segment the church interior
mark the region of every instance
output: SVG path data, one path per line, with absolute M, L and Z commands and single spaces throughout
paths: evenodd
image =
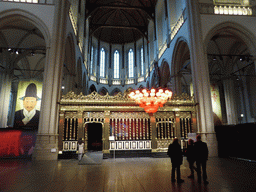
M 251 133 L 255 133 L 256 103 L 255 69 L 256 41 L 255 23 L 256 5 L 255 0 L 93 0 L 0 0 L 0 122 L 2 141 L 9 141 L 10 134 L 14 138 L 21 138 L 24 148 L 21 155 L 32 155 L 32 160 L 55 160 L 71 157 L 76 154 L 78 139 L 84 140 L 86 151 L 102 151 L 104 158 L 112 158 L 114 152 L 121 157 L 160 157 L 165 154 L 168 146 L 176 136 L 180 139 L 181 147 L 186 148 L 187 140 L 199 133 L 208 146 L 210 156 L 238 156 L 244 158 L 255 158 L 255 155 L 245 154 L 240 144 L 255 146 Z M 170 90 L 172 95 L 153 112 L 148 112 L 129 96 L 133 90 Z M 7 153 L 5 147 L 1 149 L 2 156 L 19 156 L 21 152 L 12 149 L 22 144 L 13 140 L 12 148 Z M 233 141 L 239 142 L 240 148 L 231 150 Z M 22 111 L 22 119 L 17 123 L 17 111 Z M 33 102 L 33 108 L 31 113 L 28 105 Z M 33 124 L 28 124 L 40 113 Z M 30 144 L 26 143 L 25 138 L 31 138 Z
M 255 64 L 256 52 L 256 0 L 55 0 L 0 0 L 0 183 L 0 191 L 79 191 L 247 191 L 255 191 L 255 164 L 256 158 L 254 137 L 256 133 L 256 68 Z M 188 178 L 183 184 L 171 184 L 171 162 L 166 153 L 169 145 L 177 138 L 182 149 L 186 150 L 189 138 L 195 140 L 197 134 L 207 143 L 209 154 L 207 166 L 209 185 L 201 185 Z M 85 153 L 82 163 L 77 163 L 77 147 L 80 140 L 84 143 Z M 100 154 L 101 159 L 100 163 L 85 163 L 85 157 Z M 184 179 L 189 173 L 188 163 L 184 160 L 181 166 L 181 174 Z

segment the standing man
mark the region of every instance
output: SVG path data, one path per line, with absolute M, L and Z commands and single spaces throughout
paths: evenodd
M 173 143 L 169 145 L 167 155 L 171 158 L 172 168 L 172 177 L 171 181 L 174 182 L 176 181 L 175 176 L 175 169 L 177 172 L 177 183 L 181 183 L 185 181 L 181 179 L 180 172 L 180 165 L 181 165 L 183 161 L 183 157 L 181 147 L 178 141 L 178 138 L 174 138 Z
M 15 128 L 20 128 L 38 129 L 39 118 L 40 112 L 39 110 L 36 110 L 37 101 L 41 99 L 37 96 L 37 88 L 35 84 L 34 83 L 30 83 L 26 89 L 25 96 L 20 98 L 22 101 L 23 99 L 23 109 L 20 110 L 15 112 L 14 127 Z
M 201 141 L 201 136 L 199 135 L 198 134 L 196 138 L 197 140 L 194 145 L 195 158 L 196 162 L 197 170 L 198 179 L 198 183 L 201 183 L 201 168 L 202 166 L 203 176 L 203 180 L 205 184 L 206 184 L 210 183 L 207 181 L 206 164 L 206 163 L 208 159 L 208 148 L 206 143 Z

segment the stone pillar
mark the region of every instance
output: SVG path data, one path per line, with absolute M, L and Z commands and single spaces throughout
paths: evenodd
M 236 124 L 238 123 L 237 116 L 237 111 L 235 102 L 234 91 L 234 83 L 232 79 L 228 79 L 223 81 L 224 89 L 225 101 L 226 107 L 227 119 L 227 123 L 230 124 Z
M 0 74 L 1 81 L 0 79 L 1 84 L 0 97 L 0 128 L 6 128 L 7 126 L 8 115 L 9 105 L 11 89 L 11 78 L 9 73 L 8 72 L 4 72 Z
M 199 9 L 197 0 L 186 0 L 186 5 L 188 14 L 188 18 L 187 22 L 188 22 L 190 50 L 190 55 L 192 72 L 193 86 L 194 84 L 195 101 L 199 104 L 198 109 L 198 131 L 201 135 L 203 140 L 207 142 L 209 149 L 209 156 L 217 156 L 217 142 L 214 127 L 213 112 L 212 107 L 210 87 L 210 82 L 207 59 L 206 50 L 204 50 L 203 43 L 201 27 L 201 23 Z
M 58 136 L 58 127 L 59 107 L 57 103 L 60 98 L 62 78 L 63 65 L 64 59 L 64 52 L 66 32 L 66 23 L 68 15 L 69 7 L 69 0 L 64 0 L 62 1 L 56 1 L 55 8 L 54 27 L 50 47 L 47 47 L 46 58 L 46 63 L 44 73 L 44 77 L 42 99 L 42 103 L 39 123 L 39 127 L 35 149 L 33 156 L 33 160 L 57 160 Z
M 181 86 L 182 88 L 181 79 L 182 75 L 180 74 L 176 74 L 174 78 L 174 86 L 172 87 L 176 88 L 174 90 L 175 94 L 180 95 L 182 93 L 182 89 Z
M 105 118 L 103 119 L 105 119 L 104 123 L 103 132 L 102 140 L 103 146 L 103 150 L 102 148 L 103 153 L 110 153 L 109 150 L 110 143 L 109 141 L 110 131 L 109 133 L 110 125 L 110 111 L 105 111 L 104 114 Z
M 155 115 L 151 115 L 153 116 L 150 116 L 150 121 L 152 132 L 152 140 L 151 142 L 152 152 L 157 152 L 157 133 L 156 124 L 156 120 Z
M 8 120 L 8 125 L 10 125 L 12 127 L 14 123 L 15 110 L 16 106 L 17 97 L 18 83 L 20 82 L 16 81 L 14 82 L 12 82 L 12 91 L 11 89 L 12 95 L 10 103 L 11 107 L 10 105 L 10 110 Z

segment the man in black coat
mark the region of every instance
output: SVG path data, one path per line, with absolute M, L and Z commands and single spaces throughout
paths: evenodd
M 25 96 L 19 99 L 23 100 L 23 106 L 24 108 L 20 110 L 15 112 L 14 127 L 15 128 L 31 129 L 36 130 L 38 129 L 39 118 L 40 112 L 39 110 L 36 110 L 37 101 L 41 99 L 37 96 L 37 89 L 35 84 L 34 83 L 30 83 L 26 89 Z
M 168 150 L 168 155 L 171 159 L 172 167 L 172 182 L 174 182 L 176 181 L 175 176 L 175 169 L 177 172 L 177 182 L 180 183 L 181 183 L 185 181 L 181 179 L 180 172 L 180 165 L 181 165 L 183 161 L 183 157 L 181 147 L 178 141 L 178 138 L 174 138 L 173 143 L 169 145 Z
M 198 179 L 198 183 L 201 183 L 201 168 L 202 166 L 203 176 L 203 180 L 205 184 L 206 184 L 210 183 L 207 181 L 206 164 L 206 163 L 208 159 L 208 148 L 206 143 L 201 141 L 201 136 L 199 135 L 198 134 L 196 138 L 197 140 L 194 145 L 195 158 L 196 162 L 197 170 Z

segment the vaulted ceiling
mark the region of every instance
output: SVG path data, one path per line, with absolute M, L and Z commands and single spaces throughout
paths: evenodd
M 110 43 L 122 44 L 127 43 L 134 42 L 139 39 L 143 37 L 143 36 L 147 38 L 148 25 L 150 20 L 154 21 L 155 11 L 155 7 L 158 0 L 86 0 L 86 17 L 89 18 L 90 34 L 103 41 Z

